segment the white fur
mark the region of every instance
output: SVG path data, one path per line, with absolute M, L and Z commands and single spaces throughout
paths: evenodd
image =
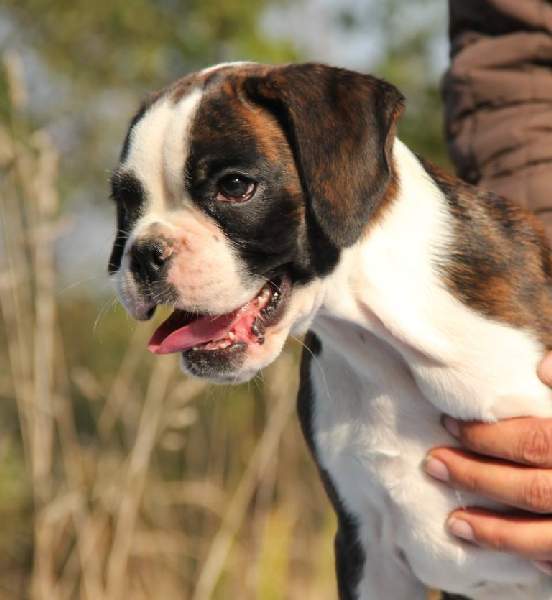
M 443 196 L 410 151 L 397 140 L 395 147 L 395 159 L 400 181 L 399 196 L 382 220 L 356 245 L 345 252 L 336 272 L 326 279 L 324 303 L 312 327 L 322 340 L 322 352 L 311 368 L 316 399 L 313 426 L 318 457 L 331 476 L 347 509 L 359 520 L 362 544 L 368 555 L 360 588 L 360 600 L 424 598 L 423 586 L 411 577 L 429 586 L 464 594 L 475 600 L 513 599 L 544 600 L 552 598 L 552 583 L 527 560 L 461 543 L 447 534 L 444 526 L 449 512 L 460 505 L 486 504 L 479 499 L 456 492 L 428 478 L 421 468 L 429 448 L 454 442 L 438 422 L 443 411 L 459 418 L 493 420 L 507 416 L 526 415 L 552 416 L 552 392 L 537 379 L 536 366 L 545 351 L 533 335 L 483 317 L 456 299 L 441 283 L 436 266 L 445 255 L 453 232 Z M 409 567 L 399 558 L 399 550 L 405 554 Z M 482 581 L 495 583 L 480 587 Z

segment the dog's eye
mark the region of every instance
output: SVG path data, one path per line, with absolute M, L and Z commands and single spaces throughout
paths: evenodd
M 217 200 L 229 202 L 244 202 L 250 199 L 253 195 L 256 189 L 256 184 L 250 179 L 241 175 L 235 174 L 230 174 L 223 177 L 218 181 L 217 188 Z

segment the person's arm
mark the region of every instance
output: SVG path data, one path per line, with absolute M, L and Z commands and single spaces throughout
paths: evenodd
M 449 0 L 450 24 L 451 63 L 443 81 L 446 136 L 450 155 L 459 176 L 467 181 L 495 192 L 535 212 L 544 224 L 552 241 L 552 61 L 552 3 L 548 0 Z
M 544 223 L 548 236 L 552 240 L 552 68 L 552 4 L 545 0 L 450 0 L 451 66 L 443 82 L 446 133 L 450 154 L 459 175 L 468 181 L 496 192 L 535 212 Z M 448 519 L 450 533 L 479 545 L 520 554 L 534 560 L 538 567 L 552 575 L 552 419 L 519 418 L 493 424 L 463 423 L 445 417 L 444 423 L 465 449 L 436 448 L 430 452 L 426 465 L 427 472 L 452 486 L 472 491 L 512 507 L 510 514 L 496 513 L 476 508 L 455 511 Z M 552 352 L 539 366 L 539 377 L 552 388 Z

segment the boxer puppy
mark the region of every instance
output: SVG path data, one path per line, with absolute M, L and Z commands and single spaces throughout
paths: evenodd
M 117 234 L 109 266 L 126 309 L 137 319 L 149 319 L 158 304 L 169 304 L 174 312 L 154 333 L 148 348 L 156 354 L 180 353 L 184 372 L 218 382 L 246 381 L 277 357 L 288 337 L 309 331 L 302 363 L 299 411 L 303 431 L 337 515 L 336 562 L 341 600 L 410 600 L 425 598 L 427 585 L 480 600 L 552 599 L 552 583 L 527 560 L 463 543 L 449 536 L 444 527 L 448 512 L 462 504 L 492 505 L 467 493 L 456 492 L 429 480 L 420 467 L 430 447 L 456 443 L 439 424 L 443 412 L 458 418 L 489 421 L 521 415 L 552 416 L 551 392 L 536 377 L 536 364 L 552 343 L 552 280 L 549 248 L 535 218 L 503 199 L 467 185 L 418 158 L 394 135 L 404 99 L 394 86 L 370 76 L 317 64 L 276 66 L 238 63 L 219 65 L 181 79 L 148 99 L 131 123 L 111 185 L 117 212 Z

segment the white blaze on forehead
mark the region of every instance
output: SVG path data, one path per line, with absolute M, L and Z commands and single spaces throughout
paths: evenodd
M 189 152 L 191 127 L 202 95 L 201 90 L 195 89 L 175 104 L 171 97 L 163 97 L 153 104 L 142 118 L 134 127 L 130 135 L 128 156 L 122 165 L 122 169 L 131 171 L 140 181 L 146 192 L 146 213 L 163 212 L 168 206 L 168 201 L 177 198 L 183 202 L 184 188 L 184 169 Z
M 191 146 L 191 132 L 194 119 L 201 100 L 202 92 L 196 88 L 190 95 L 184 96 L 174 108 L 172 117 L 167 132 L 162 154 L 162 165 L 168 194 L 175 199 L 184 199 L 184 185 L 185 175 L 184 171 Z

